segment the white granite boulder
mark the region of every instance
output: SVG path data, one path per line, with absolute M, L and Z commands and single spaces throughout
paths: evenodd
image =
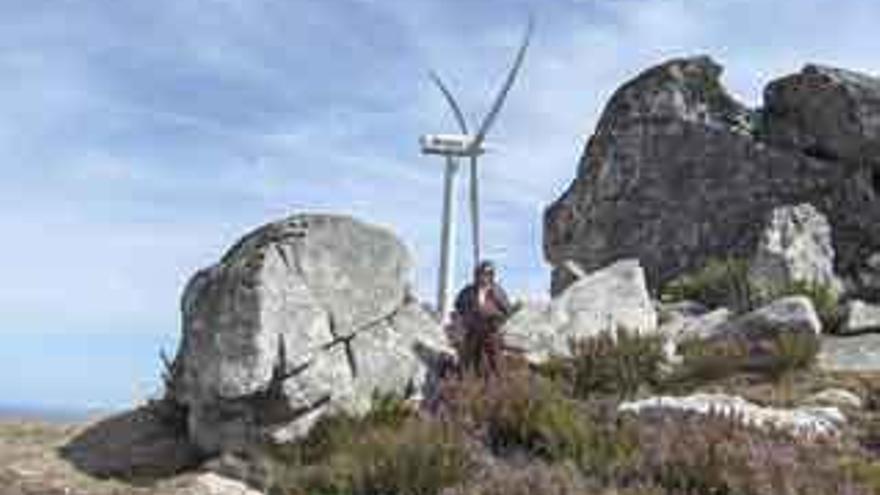
M 822 213 L 809 203 L 797 205 L 777 207 L 771 211 L 760 238 L 755 254 L 751 260 L 749 274 L 751 279 L 760 287 L 767 291 L 777 290 L 796 282 L 816 284 L 827 287 L 835 294 L 840 294 L 844 288 L 834 271 L 834 250 L 831 234 L 831 227 L 826 217 Z
M 569 351 L 569 340 L 591 337 L 607 331 L 614 331 L 619 328 L 639 333 L 655 333 L 657 329 L 657 313 L 648 292 L 642 267 L 636 259 L 621 260 L 597 271 L 585 275 L 551 300 L 548 304 L 528 303 L 508 320 L 502 329 L 506 345 L 519 350 L 531 361 L 541 361 L 552 355 L 566 355 Z
M 172 370 L 171 397 L 188 410 L 188 430 L 193 441 L 207 453 L 240 450 L 256 440 L 268 438 L 284 441 L 306 433 L 314 421 L 327 411 L 365 412 L 374 393 L 418 393 L 428 378 L 431 352 L 448 352 L 440 326 L 419 304 L 408 296 L 408 278 L 411 262 L 406 248 L 391 232 L 343 216 L 299 215 L 263 226 L 241 239 L 218 263 L 195 274 L 182 296 L 183 336 Z

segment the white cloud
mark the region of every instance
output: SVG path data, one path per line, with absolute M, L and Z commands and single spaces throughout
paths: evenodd
M 176 326 L 178 290 L 190 272 L 217 259 L 226 246 L 252 227 L 296 210 L 338 211 L 393 227 L 413 249 L 419 264 L 416 275 L 422 296 L 433 300 L 442 181 L 442 163 L 418 154 L 418 134 L 455 128 L 443 100 L 425 76 L 429 68 L 440 70 L 473 120 L 481 118 L 508 66 L 525 21 L 526 2 L 494 3 L 418 0 L 403 2 L 166 1 L 144 5 L 121 3 L 102 9 L 83 2 L 34 2 L 34 7 L 13 7 L 2 23 L 11 29 L 0 35 L 0 69 L 18 76 L 0 81 L 0 155 L 3 234 L 16 241 L 0 246 L 0 312 L 15 316 L 15 327 L 117 327 L 131 320 L 162 328 Z M 880 39 L 870 36 L 880 7 L 871 1 L 624 0 L 533 3 L 539 25 L 524 70 L 489 140 L 499 149 L 481 160 L 486 252 L 500 261 L 512 293 L 531 294 L 545 290 L 549 276 L 541 256 L 541 210 L 570 183 L 585 142 L 610 94 L 629 77 L 671 56 L 708 53 L 726 66 L 725 82 L 749 104 L 758 105 L 763 84 L 812 60 L 879 73 Z M 462 188 L 459 276 L 468 275 L 468 225 Z

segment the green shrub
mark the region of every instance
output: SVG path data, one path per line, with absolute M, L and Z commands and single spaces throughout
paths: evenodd
M 700 269 L 690 274 L 683 275 L 665 284 L 661 289 L 661 298 L 665 301 L 694 300 L 711 307 L 727 307 L 739 312 L 753 310 L 758 304 L 756 288 L 749 278 L 749 263 L 745 260 L 736 258 L 712 259 Z
M 880 493 L 880 461 L 876 460 L 869 460 L 862 457 L 849 457 L 841 460 L 840 464 L 844 471 L 848 473 L 854 480 L 868 487 L 875 494 Z
M 575 459 L 580 457 L 591 433 L 588 423 L 577 408 L 575 402 L 564 396 L 552 382 L 537 376 L 532 376 L 526 371 L 508 373 L 501 377 L 488 381 L 470 375 L 463 380 L 449 383 L 444 393 L 448 416 L 456 424 L 480 437 L 494 453 L 503 454 L 514 451 L 522 451 L 548 460 Z
M 271 447 L 271 455 L 290 464 L 307 464 L 317 462 L 327 457 L 335 451 L 347 448 L 358 438 L 362 431 L 380 427 L 398 427 L 404 422 L 414 416 L 414 411 L 403 399 L 394 394 L 383 394 L 376 392 L 373 396 L 370 411 L 361 417 L 341 412 L 321 417 L 311 429 L 308 436 L 294 443 Z
M 679 351 L 683 358 L 682 364 L 664 380 L 660 387 L 664 391 L 694 389 L 701 385 L 720 380 L 742 373 L 748 373 L 764 376 L 776 382 L 787 378 L 796 371 L 810 368 L 815 362 L 820 349 L 820 341 L 818 336 L 802 332 L 779 330 L 772 339 L 752 341 L 745 337 L 710 340 L 693 339 L 679 344 Z
M 412 418 L 395 427 L 384 425 L 361 431 L 342 448 L 338 447 L 326 453 L 324 458 L 306 465 L 284 464 L 271 490 L 272 495 L 326 494 L 378 495 L 382 494 L 423 495 L 434 494 L 465 479 L 473 463 L 460 434 L 440 422 Z
M 630 472 L 619 477 L 645 481 L 663 486 L 670 493 L 737 495 L 775 495 L 779 494 L 822 495 L 837 493 L 865 495 L 875 493 L 867 483 L 850 469 L 845 468 L 839 461 L 844 456 L 861 454 L 830 439 L 823 441 L 797 438 L 778 432 L 758 430 L 744 426 L 729 418 L 713 416 L 683 415 L 669 415 L 640 422 L 638 429 L 638 451 L 628 466 Z
M 800 370 L 808 369 L 815 363 L 821 346 L 820 340 L 817 335 L 795 331 L 780 331 L 771 341 L 769 365 L 764 372 L 773 378 L 778 378 Z
M 538 460 L 534 460 L 523 466 L 512 467 L 502 464 L 496 465 L 486 473 L 477 478 L 470 480 L 462 486 L 451 489 L 448 495 L 563 495 L 577 493 L 589 493 L 584 488 L 582 478 L 576 468 L 568 464 L 551 464 Z
M 839 309 L 839 296 L 829 285 L 811 281 L 794 281 L 778 286 L 767 286 L 754 281 L 749 275 L 749 261 L 737 258 L 711 259 L 704 267 L 690 274 L 683 275 L 661 287 L 661 298 L 665 301 L 694 300 L 711 307 L 728 307 L 737 312 L 749 311 L 780 298 L 795 295 L 802 295 L 808 297 L 814 306 L 826 331 L 832 332 L 839 328 L 842 319 Z
M 567 388 L 574 397 L 584 399 L 599 395 L 615 395 L 619 398 L 628 398 L 633 396 L 645 387 L 653 388 L 660 382 L 661 372 L 665 358 L 663 350 L 663 338 L 658 335 L 645 336 L 622 328 L 613 333 L 605 332 L 593 337 L 570 341 L 570 357 L 554 357 L 545 364 L 538 366 L 539 372 Z
M 380 494 L 433 494 L 464 479 L 471 466 L 471 461 L 463 435 L 440 421 L 421 419 L 405 401 L 394 395 L 374 394 L 371 411 L 361 417 L 341 413 L 325 416 L 318 420 L 306 437 L 294 443 L 268 448 L 268 454 L 274 467 L 270 493 L 280 495 L 319 494 L 361 495 Z

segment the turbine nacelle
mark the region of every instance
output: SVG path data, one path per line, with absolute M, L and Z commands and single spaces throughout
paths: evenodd
M 447 156 L 452 156 L 467 157 L 478 156 L 484 153 L 486 149 L 482 144 L 474 146 L 477 137 L 463 134 L 429 134 L 421 136 L 420 142 L 422 153 Z

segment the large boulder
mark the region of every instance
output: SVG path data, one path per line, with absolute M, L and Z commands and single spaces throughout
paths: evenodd
M 569 353 L 569 341 L 596 336 L 603 332 L 624 329 L 639 333 L 654 333 L 657 329 L 657 314 L 647 289 L 644 273 L 638 260 L 621 260 L 604 268 L 588 274 L 551 300 L 549 304 L 527 304 L 513 315 L 502 328 L 506 345 L 519 350 L 531 361 L 541 361 L 552 355 L 565 355 Z
M 767 91 L 766 106 L 776 110 L 752 111 L 735 101 L 720 84 L 721 67 L 707 56 L 672 60 L 641 73 L 614 94 L 602 115 L 577 168 L 576 178 L 559 199 L 546 209 L 544 223 L 544 247 L 546 259 L 554 266 L 553 293 L 557 293 L 575 280 L 560 264 L 572 259 L 590 271 L 619 258 L 632 257 L 642 260 L 652 290 L 668 280 L 706 265 L 712 259 L 730 257 L 751 258 L 761 240 L 765 221 L 776 207 L 809 203 L 830 221 L 836 273 L 848 281 L 853 292 L 876 300 L 880 291 L 866 284 L 876 278 L 864 276 L 870 253 L 880 252 L 880 171 L 870 162 L 850 159 L 850 152 L 829 156 L 780 137 L 779 91 Z M 880 101 L 877 84 L 862 84 L 863 79 L 841 78 L 835 83 L 847 88 L 850 101 L 861 109 L 859 118 L 874 122 L 873 101 Z M 862 143 L 874 142 L 873 130 L 846 136 Z M 838 139 L 835 134 L 815 132 L 828 141 Z M 810 128 L 812 119 L 800 119 L 801 128 Z M 802 99 L 812 98 L 807 90 Z M 874 150 L 867 143 L 862 150 Z M 849 150 L 850 144 L 837 146 Z
M 439 324 L 408 294 L 408 275 L 411 263 L 406 248 L 391 232 L 343 216 L 299 215 L 263 226 L 243 238 L 218 263 L 197 273 L 189 282 L 182 297 L 183 337 L 172 367 L 169 394 L 187 410 L 189 435 L 207 453 L 243 450 L 254 442 L 269 439 L 284 441 L 305 434 L 317 418 L 329 411 L 365 412 L 375 392 L 403 394 L 420 391 L 428 378 L 431 357 L 445 350 L 445 340 Z
M 826 287 L 835 294 L 842 293 L 842 285 L 834 272 L 834 251 L 831 238 L 831 228 L 825 216 L 809 203 L 799 205 L 778 207 L 772 210 L 766 223 L 755 254 L 750 263 L 750 278 L 761 287 L 771 291 L 785 287 L 795 282 L 805 282 Z

